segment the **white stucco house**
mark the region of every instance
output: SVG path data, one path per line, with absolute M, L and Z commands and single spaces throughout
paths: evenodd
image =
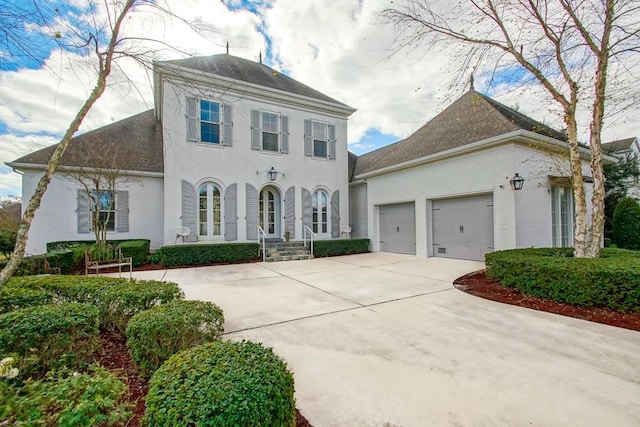
M 32 254 L 44 253 L 46 242 L 64 240 L 91 240 L 92 219 L 89 198 L 69 172 L 82 168 L 98 167 L 95 153 L 103 153 L 126 179 L 121 179 L 114 194 L 104 194 L 105 207 L 112 210 L 108 236 L 113 239 L 150 238 L 152 248 L 174 243 L 182 226 L 191 230 L 184 242 L 237 242 L 258 240 L 258 225 L 268 237 L 282 238 L 287 231 L 291 239 L 302 239 L 303 227 L 310 227 L 319 239 L 340 237 L 340 228 L 349 224 L 348 189 L 347 119 L 355 110 L 265 65 L 226 54 L 154 63 L 155 108 L 74 138 L 62 158 L 60 172 L 55 174 L 32 225 L 26 252 Z M 23 175 L 23 198 L 29 200 L 55 145 L 22 157 L 8 164 Z
M 190 231 L 183 241 L 192 243 L 258 241 L 260 228 L 268 237 L 300 240 L 307 227 L 320 239 L 341 238 L 341 230 L 351 227 L 352 237 L 370 237 L 372 250 L 481 260 L 487 251 L 532 246 L 570 246 L 573 242 L 573 213 L 564 135 L 483 95 L 471 90 L 408 138 L 359 157 L 347 151 L 347 120 L 355 110 L 263 64 L 225 54 L 155 63 L 154 72 L 155 108 L 79 136 L 72 140 L 31 227 L 27 253 L 43 253 L 47 242 L 63 240 L 92 240 L 91 206 L 85 193 L 67 172 L 99 165 L 92 153 L 103 152 L 124 178 L 104 201 L 112 212 L 109 233 L 111 239 L 150 238 L 152 248 L 174 243 L 183 226 Z M 29 199 L 55 145 L 8 163 L 23 175 L 23 198 Z M 589 149 L 583 148 L 584 172 L 588 177 Z M 522 188 L 514 191 L 510 181 L 521 181 Z
M 479 260 L 484 260 L 484 253 L 511 248 L 573 246 L 573 203 L 567 158 L 568 150 L 564 135 L 472 89 L 406 139 L 358 157 L 352 157 L 350 163 L 350 213 L 354 237 L 367 236 L 371 239 L 371 250 Z M 589 150 L 585 147 L 580 150 L 583 157 L 583 174 L 589 182 Z M 587 196 L 590 201 L 591 185 L 587 184 Z

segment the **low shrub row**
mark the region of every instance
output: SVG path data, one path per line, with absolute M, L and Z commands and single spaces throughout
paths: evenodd
M 83 427 L 124 425 L 131 415 L 129 403 L 123 403 L 127 390 L 126 385 L 106 369 L 99 367 L 92 367 L 91 371 L 84 373 L 74 373 L 64 369 L 48 374 L 45 379 L 25 382 L 22 386 L 4 381 L 0 381 L 0 399 L 3 403 L 0 407 L 0 417 L 3 421 L 3 425 L 26 426 L 76 426 Z
M 35 306 L 46 303 L 74 302 L 91 304 L 99 310 L 101 324 L 104 328 L 124 332 L 129 319 L 137 313 L 163 303 L 184 298 L 184 294 L 176 283 L 147 280 L 128 280 L 119 278 L 53 275 L 55 276 L 35 276 L 13 277 L 0 292 L 0 312 L 6 312 L 20 308 Z
M 24 378 L 31 375 L 42 376 L 52 368 L 63 367 L 77 368 L 89 364 L 95 351 L 100 346 L 99 335 L 99 309 L 91 305 L 75 303 L 63 303 L 24 308 L 0 315 L 0 355 L 10 355 L 16 359 L 16 366 Z
M 354 254 L 361 253 L 365 253 L 369 251 L 369 247 L 370 239 L 362 238 L 364 239 L 348 239 L 326 240 L 318 240 L 314 242 L 314 256 L 334 256 Z
M 223 262 L 230 263 L 248 262 L 258 258 L 259 243 L 225 243 L 223 244 L 172 245 L 170 246 L 164 246 L 159 249 L 160 255 L 160 261 L 163 266 L 169 267 L 173 266 L 204 265 Z
M 107 244 L 119 246 L 124 257 L 132 257 L 133 266 L 138 266 L 145 263 L 150 250 L 150 240 L 146 239 L 136 239 L 132 240 L 108 240 Z M 50 258 L 50 253 L 58 251 L 71 251 L 74 255 L 74 268 L 80 268 L 84 266 L 84 253 L 85 249 L 95 246 L 95 241 L 91 240 L 85 240 L 83 241 L 64 241 L 48 242 L 46 246 L 47 250 L 47 257 Z M 53 262 L 51 265 L 54 266 Z
M 210 342 L 181 352 L 173 356 L 158 369 L 151 379 L 149 392 L 146 398 L 146 409 L 144 421 L 148 426 L 192 425 L 203 426 L 270 426 L 277 427 L 296 426 L 293 376 L 283 361 L 269 349 L 259 344 L 244 342 Z
M 224 318 L 222 310 L 212 302 L 176 300 L 136 314 L 129 322 L 126 329 L 127 343 L 133 358 L 140 369 L 141 376 L 149 376 L 165 361 L 178 352 L 205 342 L 214 341 L 219 339 L 224 330 Z
M 505 286 L 513 287 L 524 293 L 561 302 L 589 307 L 604 307 L 623 312 L 640 312 L 640 252 L 607 248 L 601 250 L 601 257 L 594 259 L 574 258 L 571 249 L 522 249 L 494 252 L 486 255 L 487 275 L 497 280 Z

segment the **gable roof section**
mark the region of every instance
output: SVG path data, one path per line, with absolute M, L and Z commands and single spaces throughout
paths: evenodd
M 470 90 L 454 102 L 443 111 L 407 138 L 395 143 L 358 157 L 354 175 L 359 175 L 452 149 L 483 140 L 519 130 L 526 130 L 564 141 L 566 140 L 565 135 L 480 93 Z
M 163 173 L 163 154 L 162 131 L 161 125 L 155 118 L 153 110 L 149 110 L 144 112 L 80 135 L 72 139 L 61 159 L 60 166 L 77 167 L 106 167 L 99 155 L 108 156 L 107 163 L 120 170 Z M 23 164 L 46 165 L 59 143 L 23 156 L 7 165 L 18 168 Z
M 263 64 L 227 54 L 218 54 L 218 55 L 163 61 L 164 63 L 171 64 L 203 72 L 217 75 L 279 90 L 351 108 L 346 105 L 298 81 Z
M 605 143 L 602 144 L 602 152 L 606 154 L 611 154 L 623 151 L 631 150 L 633 145 L 636 140 L 636 137 L 632 137 Z

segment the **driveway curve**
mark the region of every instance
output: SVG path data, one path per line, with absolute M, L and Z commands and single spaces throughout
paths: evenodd
M 578 426 L 640 426 L 640 333 L 485 300 L 460 292 L 451 285 L 454 278 L 485 267 L 479 262 L 378 253 L 301 261 L 247 264 L 133 273 L 136 277 L 170 280 L 179 283 L 189 299 L 213 301 L 224 309 L 226 337 L 233 340 L 248 339 L 270 346 L 285 359 L 295 375 L 297 405 L 313 426 Z

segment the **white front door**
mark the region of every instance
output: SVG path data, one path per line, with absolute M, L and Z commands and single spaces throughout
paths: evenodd
M 280 238 L 280 196 L 278 190 L 272 187 L 266 187 L 260 192 L 259 205 L 259 224 L 269 238 Z

